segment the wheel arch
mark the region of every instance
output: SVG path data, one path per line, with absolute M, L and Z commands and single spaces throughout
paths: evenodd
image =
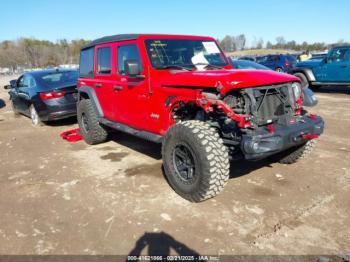
M 300 73 L 304 74 L 309 82 L 313 82 L 316 81 L 314 74 L 312 70 L 313 69 L 307 68 L 295 68 L 291 69 L 289 73 L 294 75 L 296 73 Z
M 86 99 L 90 99 L 94 107 L 95 111 L 99 117 L 104 117 L 104 114 L 101 106 L 97 97 L 96 93 L 94 89 L 88 86 L 83 86 L 78 89 L 78 104 L 80 100 Z

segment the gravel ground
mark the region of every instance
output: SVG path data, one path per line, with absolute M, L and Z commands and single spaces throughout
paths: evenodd
M 198 204 L 189 203 L 174 193 L 162 175 L 160 146 L 117 132 L 109 142 L 95 146 L 88 146 L 84 142 L 68 143 L 59 137 L 60 132 L 77 127 L 75 118 L 36 128 L 32 126 L 29 119 L 23 116 L 17 117 L 13 115 L 6 90 L 0 89 L 0 254 L 153 254 L 156 249 L 175 255 L 192 253 L 218 255 L 267 255 L 317 255 L 350 253 L 349 219 L 350 215 L 350 95 L 350 88 L 323 88 L 317 94 L 319 105 L 311 110 L 325 118 L 326 126 L 325 133 L 319 140 L 316 150 L 306 159 L 294 165 L 285 165 L 263 161 L 255 162 L 232 162 L 231 178 L 223 193 L 214 199 Z M 0 83 L 2 87 L 10 78 L 2 76 Z

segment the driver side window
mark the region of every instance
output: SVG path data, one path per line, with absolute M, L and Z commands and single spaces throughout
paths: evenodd
M 138 61 L 140 68 L 140 72 L 142 72 L 142 65 L 141 60 L 137 46 L 135 44 L 132 44 L 128 45 L 123 45 L 118 47 L 117 58 L 118 69 L 118 73 L 121 75 L 124 75 L 125 73 L 124 62 L 127 60 L 134 60 Z
M 347 60 L 348 52 L 350 50 L 343 48 L 337 48 L 339 49 L 334 49 L 331 53 L 328 58 L 328 62 L 330 63 L 339 62 L 343 62 Z
M 25 75 L 21 77 L 20 78 L 17 83 L 17 86 L 20 87 L 34 87 L 35 85 L 35 79 L 34 81 L 33 77 L 26 75 Z
M 24 76 L 21 76 L 17 82 L 17 87 L 24 87 Z

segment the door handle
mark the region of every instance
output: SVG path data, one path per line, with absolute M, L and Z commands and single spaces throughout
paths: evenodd
M 119 91 L 123 90 L 123 86 L 115 85 L 113 87 L 114 92 L 115 91 Z
M 95 87 L 98 88 L 102 87 L 102 84 L 101 83 L 97 83 L 96 82 Z
M 343 68 L 346 68 L 348 66 L 346 65 L 343 65 L 339 67 Z

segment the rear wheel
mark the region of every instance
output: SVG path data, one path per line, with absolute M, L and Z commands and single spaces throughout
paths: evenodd
M 170 129 L 163 140 L 162 153 L 165 174 L 170 184 L 179 195 L 188 200 L 194 202 L 199 202 L 214 197 L 222 191 L 229 178 L 229 170 L 230 166 L 229 161 L 228 151 L 223 142 L 215 130 L 205 123 L 200 121 L 185 121 L 177 124 Z
M 106 141 L 108 133 L 99 123 L 98 118 L 92 103 L 89 99 L 83 99 L 78 103 L 77 112 L 78 123 L 80 128 L 80 132 L 87 143 L 91 145 L 101 143 Z
M 311 153 L 314 148 L 316 144 L 316 140 L 313 139 L 308 141 L 304 144 L 301 146 L 292 148 L 278 155 L 279 159 L 278 161 L 281 163 L 286 164 L 291 164 L 295 163 L 301 159 L 305 158 Z
M 302 73 L 295 73 L 294 76 L 298 77 L 300 79 L 302 88 L 304 89 L 308 87 L 309 85 L 309 83 L 307 77 Z
M 30 115 L 32 123 L 34 126 L 38 126 L 42 125 L 42 122 L 34 106 L 35 105 L 31 105 L 29 109 L 30 111 Z

